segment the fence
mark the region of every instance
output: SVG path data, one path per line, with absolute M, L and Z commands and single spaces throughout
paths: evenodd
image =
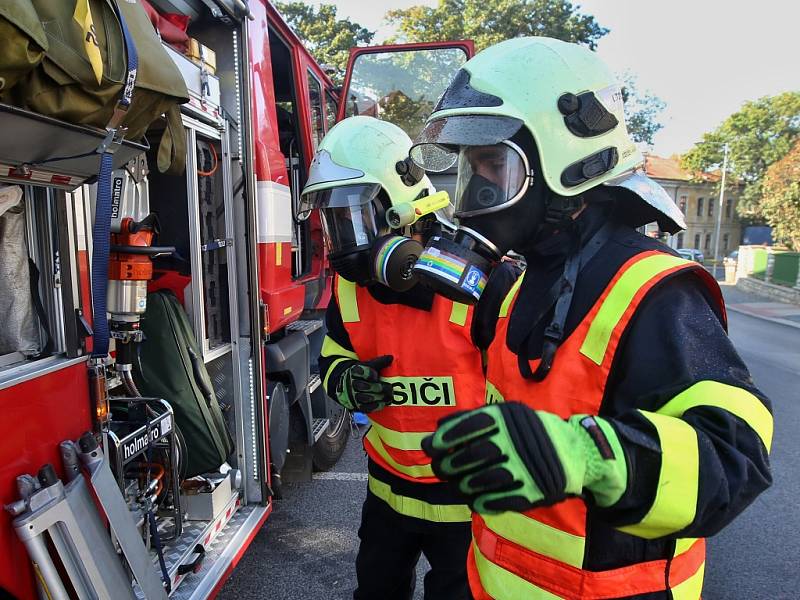
M 751 277 L 767 282 L 800 289 L 800 253 L 763 246 L 740 246 L 736 274 L 737 278 L 746 277 Z

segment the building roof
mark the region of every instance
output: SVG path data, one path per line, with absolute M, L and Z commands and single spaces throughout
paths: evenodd
M 719 172 L 707 173 L 703 173 L 698 177 L 693 177 L 692 173 L 682 168 L 680 164 L 680 158 L 676 155 L 666 158 L 646 153 L 644 156 L 645 160 L 645 171 L 648 176 L 659 179 L 679 181 L 686 181 L 699 180 L 707 182 L 715 182 L 719 180 L 720 176 Z

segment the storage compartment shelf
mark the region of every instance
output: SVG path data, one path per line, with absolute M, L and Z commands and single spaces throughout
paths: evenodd
M 100 157 L 95 151 L 106 136 L 106 132 L 99 129 L 76 125 L 0 103 L 0 180 L 21 183 L 33 183 L 72 190 L 85 183 L 93 181 L 99 171 Z M 123 140 L 114 154 L 114 168 L 120 167 L 138 154 L 149 149 L 147 145 Z

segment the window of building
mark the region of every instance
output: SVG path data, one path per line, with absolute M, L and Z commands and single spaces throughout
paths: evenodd
M 321 87 L 319 82 L 309 70 L 308 75 L 308 80 L 309 92 L 312 142 L 314 151 L 316 151 L 318 143 L 320 142 L 324 134 L 323 118 L 322 111 L 322 98 Z
M 723 236 L 723 254 L 726 255 L 728 254 L 729 246 L 729 235 L 730 234 L 726 233 Z
M 695 234 L 694 241 L 694 248 L 699 250 L 700 248 L 700 244 L 701 236 L 698 232 L 698 234 Z
M 704 246 L 704 250 L 708 251 L 710 250 L 711 240 L 711 234 L 707 233 L 705 236 Z
M 677 245 L 678 249 L 683 247 L 684 237 L 684 233 L 682 232 L 677 235 Z
M 687 203 L 688 199 L 686 195 L 682 195 L 680 198 L 679 203 L 679 208 L 684 215 L 686 214 L 687 208 Z
M 732 207 L 733 198 L 728 198 L 727 200 L 726 198 L 725 211 L 725 218 L 727 219 L 731 219 Z
M 696 215 L 697 217 L 701 217 L 703 216 L 704 204 L 704 198 L 700 197 L 697 200 L 697 210 Z
M 712 198 L 708 198 L 708 210 L 707 214 L 709 218 L 714 216 L 713 215 L 714 202 Z

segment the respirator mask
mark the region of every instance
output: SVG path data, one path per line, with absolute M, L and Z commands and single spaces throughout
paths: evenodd
M 308 214 L 313 207 L 319 207 L 331 268 L 343 278 L 363 286 L 376 282 L 399 292 L 410 290 L 418 282 L 412 270 L 423 249 L 422 244 L 414 239 L 394 233 L 404 227 L 413 224 L 431 208 L 442 204 L 442 194 L 436 194 L 392 208 L 386 194 L 379 184 L 358 184 L 328 189 L 309 194 L 304 199 L 300 212 Z M 449 198 L 444 194 L 444 204 L 449 204 Z
M 510 248 L 500 244 L 498 240 L 509 239 L 508 228 L 521 227 L 523 223 L 515 222 L 518 218 L 514 211 L 506 211 L 522 199 L 530 187 L 533 177 L 526 155 L 518 145 L 509 140 L 497 144 L 478 146 L 449 146 L 434 144 L 423 144 L 412 149 L 412 158 L 430 170 L 443 171 L 455 165 L 458 169 L 455 196 L 455 216 L 458 228 L 452 240 L 438 235 L 431 239 L 411 271 L 424 283 L 438 293 L 454 301 L 471 304 L 477 303 L 487 283 L 492 269 Z M 485 218 L 483 216 L 501 211 L 509 218 Z

